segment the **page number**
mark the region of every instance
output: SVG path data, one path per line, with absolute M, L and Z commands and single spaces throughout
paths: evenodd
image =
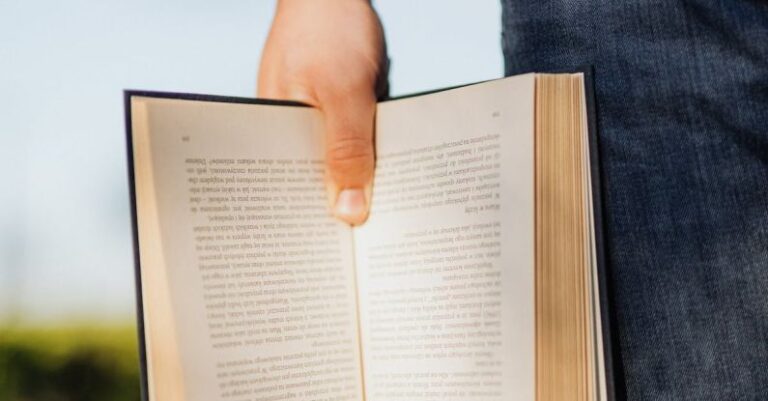
M 190 142 L 190 137 L 185 135 L 181 137 L 182 142 Z

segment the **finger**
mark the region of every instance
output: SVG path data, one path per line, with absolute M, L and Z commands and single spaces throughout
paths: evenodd
M 257 97 L 261 98 L 270 99 L 291 100 L 301 102 L 317 108 L 318 102 L 314 92 L 307 86 L 296 83 L 286 84 L 281 83 L 281 80 L 271 78 L 268 73 L 259 74 L 259 79 L 257 89 Z
M 343 91 L 326 98 L 320 97 L 320 106 L 325 120 L 326 140 L 326 184 L 330 205 L 335 216 L 343 221 L 353 225 L 363 224 L 369 213 L 374 165 L 374 118 L 376 106 L 375 94 L 372 88 L 362 87 L 358 89 Z
M 256 96 L 260 98 L 287 100 L 298 101 L 315 107 L 319 106 L 312 85 L 303 84 L 301 79 L 291 75 L 286 73 L 282 67 L 281 57 L 279 52 L 272 50 L 269 40 L 265 47 L 264 56 L 261 61 L 257 81 Z

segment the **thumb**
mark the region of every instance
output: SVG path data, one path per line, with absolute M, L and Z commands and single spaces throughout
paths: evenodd
M 369 213 L 374 165 L 374 119 L 376 107 L 376 99 L 373 90 L 366 87 L 339 95 L 335 95 L 330 99 L 319 99 L 320 107 L 324 115 L 326 135 L 326 185 L 329 200 L 334 216 L 354 226 L 364 223 Z

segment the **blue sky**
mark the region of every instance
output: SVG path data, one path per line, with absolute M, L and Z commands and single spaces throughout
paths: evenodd
M 40 0 L 22 1 L 0 0 L 0 186 L 0 315 L 15 314 L 26 320 L 124 319 L 133 315 L 133 272 L 123 124 L 122 90 L 126 88 L 248 96 L 254 93 L 258 61 L 274 8 L 274 1 L 234 0 L 217 2 L 197 0 L 171 1 L 67 1 Z M 390 80 L 393 95 L 500 77 L 503 71 L 500 47 L 500 6 L 497 0 L 467 1 L 461 0 L 383 0 L 375 2 L 384 24 L 392 65 Z

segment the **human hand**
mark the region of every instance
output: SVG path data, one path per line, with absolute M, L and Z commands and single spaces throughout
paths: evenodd
M 326 153 L 326 187 L 331 208 L 336 217 L 350 224 L 359 225 L 366 220 L 370 207 L 374 161 L 373 134 L 377 95 L 386 90 L 386 49 L 381 24 L 368 0 L 279 0 L 271 29 L 263 51 L 258 80 L 258 97 L 295 100 L 309 104 L 320 109 L 325 119 Z

